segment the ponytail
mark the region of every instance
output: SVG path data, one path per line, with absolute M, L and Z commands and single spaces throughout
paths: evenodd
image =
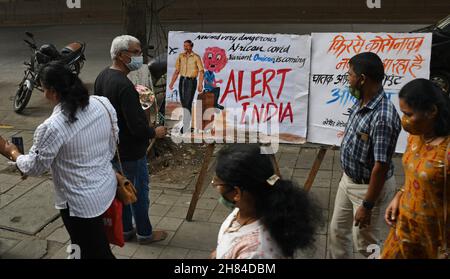
M 273 185 L 267 193 L 258 195 L 255 199 L 255 206 L 261 217 L 261 221 L 268 230 L 275 241 L 277 242 L 285 256 L 292 257 L 294 253 L 297 249 L 303 249 L 312 245 L 315 240 L 314 235 L 318 226 L 322 224 L 322 217 L 319 206 L 311 194 L 307 192 L 289 180 L 280 180 Z
M 40 72 L 41 83 L 48 89 L 53 88 L 59 95 L 62 112 L 67 116 L 69 124 L 77 121 L 76 114 L 79 109 L 84 109 L 89 103 L 89 94 L 87 89 L 77 75 L 72 72 L 69 68 L 62 64 L 57 62 L 51 62 L 43 67 Z
M 256 214 L 283 252 L 285 257 L 292 257 L 297 249 L 305 248 L 313 244 L 315 231 L 322 222 L 320 208 L 311 195 L 289 180 L 273 179 L 274 169 L 269 156 L 261 154 L 260 147 L 254 144 L 235 144 L 231 146 L 226 146 L 219 152 L 216 169 L 216 176 L 225 182 L 227 187 L 238 187 L 243 191 L 248 192 L 253 197 Z

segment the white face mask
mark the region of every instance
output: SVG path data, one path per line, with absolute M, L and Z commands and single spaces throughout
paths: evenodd
M 130 63 L 126 64 L 126 65 L 130 71 L 135 71 L 140 69 L 143 65 L 143 56 L 133 56 L 129 58 L 131 59 Z

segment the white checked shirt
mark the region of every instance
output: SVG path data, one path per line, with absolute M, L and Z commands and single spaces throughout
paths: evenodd
M 83 110 L 78 110 L 75 116 L 79 119 L 70 125 L 66 116 L 62 113 L 60 103 L 55 107 L 51 116 L 35 129 L 33 145 L 28 155 L 20 155 L 17 160 L 17 166 L 25 175 L 36 176 L 41 175 L 50 168 L 55 188 L 56 198 L 55 205 L 57 209 L 66 209 L 68 204 L 70 216 L 85 218 L 93 218 L 101 215 L 109 208 L 115 196 L 117 185 L 115 174 L 111 162 L 114 156 L 116 146 L 112 132 L 111 122 L 105 107 L 100 103 L 99 99 L 105 104 L 113 119 L 115 134 L 117 139 L 118 131 L 116 112 L 106 97 L 90 97 L 89 105 Z

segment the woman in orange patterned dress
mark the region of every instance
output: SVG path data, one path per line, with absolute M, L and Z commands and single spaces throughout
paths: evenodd
M 404 115 L 402 119 L 402 125 L 409 134 L 407 149 L 403 157 L 403 165 L 405 173 L 405 185 L 397 194 L 386 210 L 385 220 L 392 227 L 389 235 L 385 243 L 381 258 L 386 259 L 436 258 L 443 239 L 444 210 L 443 206 L 444 184 L 444 162 L 450 160 L 450 155 L 448 149 L 450 142 L 450 111 L 449 98 L 428 80 L 422 79 L 416 79 L 405 85 L 400 92 L 400 107 Z M 445 236 L 450 242 L 450 231 L 448 225 Z M 450 192 L 449 185 L 447 180 L 447 192 Z

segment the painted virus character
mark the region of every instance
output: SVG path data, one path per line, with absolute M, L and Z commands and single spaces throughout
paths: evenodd
M 214 106 L 219 109 L 223 110 L 225 108 L 218 104 L 220 93 L 220 87 L 217 86 L 224 81 L 215 79 L 215 74 L 220 72 L 226 65 L 228 61 L 225 50 L 221 48 L 217 47 L 208 47 L 205 51 L 203 58 L 203 62 L 205 70 L 204 77 L 204 92 L 212 92 L 214 95 Z

